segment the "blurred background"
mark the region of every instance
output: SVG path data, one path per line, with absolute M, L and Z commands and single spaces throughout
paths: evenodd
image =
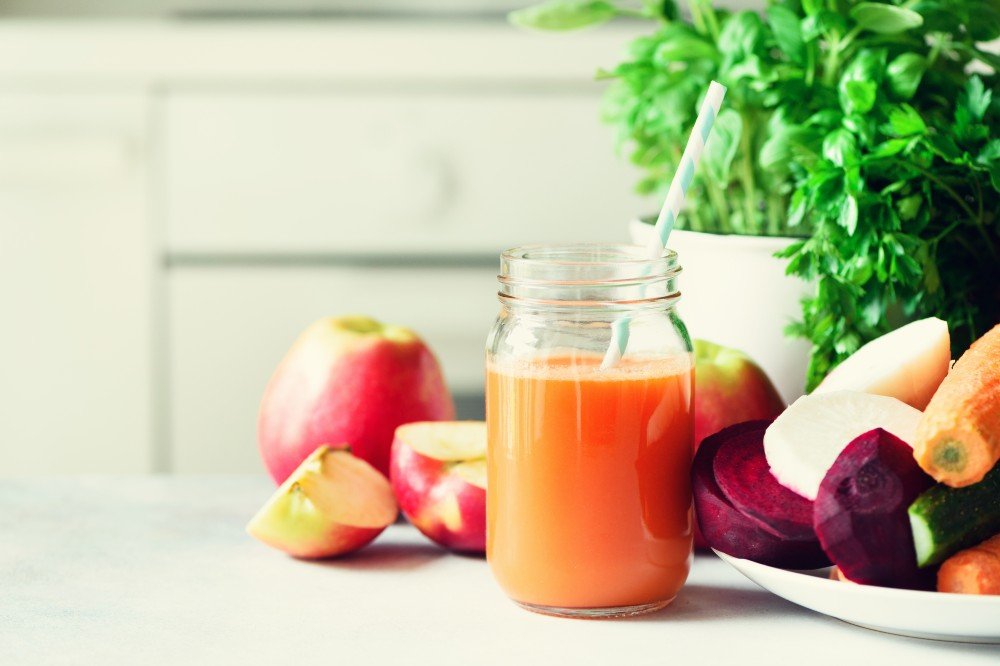
M 506 24 L 505 12 L 524 3 L 506 0 L 177 0 L 71 3 L 55 0 L 6 0 L 0 14 L 0 473 L 141 472 L 191 473 L 261 471 L 254 435 L 257 405 L 268 377 L 299 331 L 323 315 L 361 313 L 417 329 L 437 352 L 464 419 L 482 416 L 483 342 L 497 310 L 495 277 L 500 249 L 527 242 L 626 239 L 628 219 L 657 207 L 632 195 L 633 171 L 613 150 L 614 132 L 600 124 L 595 66 L 614 63 L 632 33 L 628 22 L 559 36 L 522 32 Z

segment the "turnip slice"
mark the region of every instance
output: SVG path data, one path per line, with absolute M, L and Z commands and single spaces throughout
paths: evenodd
M 753 421 L 733 425 L 703 440 L 695 456 L 692 481 L 696 514 L 702 534 L 711 547 L 730 555 L 777 567 L 800 569 L 812 569 L 827 566 L 829 562 L 816 539 L 795 541 L 781 538 L 735 508 L 718 486 L 713 470 L 715 456 L 731 437 L 750 432 L 761 432 L 767 427 L 768 421 Z
M 875 429 L 854 439 L 839 456 L 820 485 L 814 509 L 814 526 L 824 551 L 848 580 L 858 583 L 904 588 L 929 589 L 934 583 L 933 570 L 919 570 L 907 509 L 920 494 L 935 482 L 920 469 L 913 457 L 911 448 L 903 441 L 882 429 Z
M 813 527 L 813 503 L 780 484 L 771 473 L 764 454 L 763 446 L 764 426 L 750 431 L 735 434 L 720 448 L 714 457 L 713 468 L 716 482 L 726 497 L 739 511 L 758 523 L 766 530 L 784 539 L 795 540 L 815 540 L 816 536 Z
M 912 442 L 922 412 L 894 398 L 852 391 L 829 392 L 801 397 L 784 411 L 766 431 L 764 439 L 765 454 L 772 473 L 780 483 L 810 500 L 814 500 L 823 478 L 842 450 L 856 437 L 875 428 L 883 428 L 908 443 Z
M 947 322 L 936 318 L 927 318 L 913 322 L 871 341 L 859 349 L 828 374 L 813 393 L 823 393 L 841 390 L 853 390 L 897 398 L 917 409 L 925 409 L 935 391 L 950 369 L 950 337 Z

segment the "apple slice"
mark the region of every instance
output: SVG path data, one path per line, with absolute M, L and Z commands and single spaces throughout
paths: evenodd
M 917 409 L 925 409 L 935 391 L 949 371 L 951 355 L 948 323 L 938 318 L 927 318 L 913 322 L 869 342 L 846 359 L 825 377 L 813 393 L 822 393 L 843 390 L 852 390 L 897 398 Z
M 486 422 L 423 422 L 407 424 L 397 428 L 390 458 L 390 476 L 392 487 L 404 515 L 421 532 L 436 543 L 456 551 L 480 553 L 485 551 L 486 456 Z
M 302 462 L 247 525 L 247 532 L 259 540 L 296 557 L 307 558 L 332 557 L 357 550 L 370 542 L 395 521 L 398 511 L 389 482 L 384 476 L 368 463 L 345 450 L 332 450 L 323 444 Z
M 921 415 L 920 411 L 895 398 L 853 391 L 838 391 L 803 396 L 786 409 L 765 432 L 764 448 L 767 461 L 775 478 L 785 486 L 810 500 L 815 500 L 822 480 L 843 449 L 858 436 L 876 428 L 882 428 L 911 445 Z

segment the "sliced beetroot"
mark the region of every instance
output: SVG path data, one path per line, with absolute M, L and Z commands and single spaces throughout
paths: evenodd
M 916 497 L 933 484 L 933 480 L 923 472 L 914 460 L 912 449 L 903 441 L 880 427 L 856 437 L 841 453 L 821 483 L 814 506 L 814 526 L 822 547 L 846 578 L 854 582 L 900 588 L 929 589 L 934 588 L 934 571 L 918 569 L 907 509 Z
M 816 540 L 794 540 L 784 539 L 766 530 L 757 522 L 742 513 L 730 502 L 716 482 L 714 472 L 714 460 L 720 449 L 733 437 L 742 433 L 759 432 L 761 437 L 769 421 L 756 421 L 734 425 L 704 439 L 695 456 L 692 481 L 696 514 L 700 529 L 709 546 L 730 555 L 777 567 L 800 569 L 820 568 L 828 565 L 829 561 Z
M 764 452 L 764 427 L 735 434 L 722 446 L 714 457 L 713 468 L 716 482 L 726 497 L 735 508 L 758 523 L 764 529 L 781 538 L 791 540 L 817 540 L 813 525 L 813 503 L 809 500 L 780 484 L 771 473 Z

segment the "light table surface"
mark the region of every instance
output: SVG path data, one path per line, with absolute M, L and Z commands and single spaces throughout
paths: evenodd
M 146 477 L 29 478 L 0 479 L 0 663 L 6 666 L 62 664 L 235 664 L 241 666 L 285 664 L 552 664 L 837 665 L 921 665 L 1000 664 L 1000 647 L 953 644 L 879 634 L 810 612 L 763 591 L 713 556 L 698 556 L 688 583 L 672 606 L 656 614 L 628 620 L 592 621 L 559 619 L 528 613 L 508 601 L 494 582 L 484 559 L 447 554 L 406 525 L 393 525 L 374 544 L 348 558 L 324 562 L 297 561 L 258 543 L 244 533 L 244 524 L 274 488 L 262 477 Z

